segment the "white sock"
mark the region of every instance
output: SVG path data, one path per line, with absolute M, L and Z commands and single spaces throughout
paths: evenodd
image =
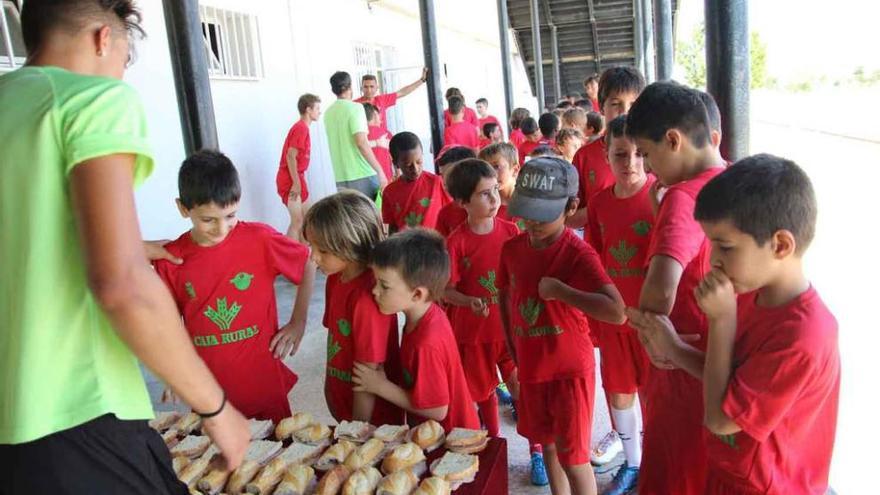
M 637 411 L 637 407 L 634 405 L 627 409 L 621 410 L 611 407 L 611 411 L 617 431 L 621 439 L 624 453 L 628 466 L 638 468 L 640 464 L 642 452 L 641 439 L 641 422 Z

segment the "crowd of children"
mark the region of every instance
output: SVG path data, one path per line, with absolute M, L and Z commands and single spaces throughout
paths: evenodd
M 673 82 L 646 83 L 635 69 L 615 66 L 594 80 L 598 113 L 572 103 L 534 118 L 521 108 L 512 112 L 508 143 L 482 97 L 472 112 L 456 87 L 448 91 L 446 146 L 438 154 L 434 173 L 426 169 L 420 139 L 410 131 L 389 135 L 375 106 L 364 104 L 371 127 L 370 146 L 388 153 L 387 176 L 396 178 L 383 190 L 381 208 L 360 193 L 345 190 L 317 201 L 303 217 L 301 202 L 307 197 L 308 123 L 320 114 L 319 99 L 306 94 L 299 101 L 300 118 L 285 142 L 277 189 L 291 211 L 292 228 L 286 237 L 263 225 L 238 221 L 234 215 L 241 192 L 233 165 L 219 152 L 201 152 L 187 159 L 181 167 L 179 209 L 195 226 L 167 248 L 184 263 L 156 262 L 157 270 L 170 287 L 196 347 L 224 387 L 230 401 L 250 416 L 278 419 L 290 413 L 286 398 L 297 377 L 277 359 L 295 352 L 302 337 L 315 264 L 327 277 L 324 325 L 328 330 L 325 393 L 328 408 L 336 420 L 363 420 L 376 424 L 438 420 L 445 429 L 485 427 L 492 437 L 500 434 L 497 387 L 504 382 L 513 399 L 518 431 L 532 444 L 533 480 L 557 494 L 594 494 L 598 489 L 591 462 L 607 462 L 613 443 L 606 438 L 591 452 L 595 394 L 595 347 L 599 348 L 601 380 L 623 462 L 604 494 L 790 493 L 825 493 L 834 437 L 840 373 L 835 320 L 803 274 L 802 257 L 813 235 L 817 207 L 809 179 L 793 162 L 764 154 L 727 164 L 720 154 L 720 116 L 712 96 Z M 301 285 L 290 323 L 277 329 L 272 281 L 278 273 Z M 399 332 L 396 313 L 406 318 Z

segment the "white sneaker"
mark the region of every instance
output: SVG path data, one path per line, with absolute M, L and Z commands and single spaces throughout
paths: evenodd
M 590 455 L 591 463 L 594 465 L 603 465 L 614 459 L 622 450 L 622 443 L 616 431 L 610 430 L 592 450 Z

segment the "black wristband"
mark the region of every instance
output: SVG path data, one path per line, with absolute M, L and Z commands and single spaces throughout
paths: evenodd
M 217 410 L 213 412 L 209 413 L 201 413 L 197 411 L 193 411 L 197 413 L 201 419 L 208 419 L 216 416 L 220 414 L 224 409 L 227 401 L 226 396 L 224 390 L 221 404 Z

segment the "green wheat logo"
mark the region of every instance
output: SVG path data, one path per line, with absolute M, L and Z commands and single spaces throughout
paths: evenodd
M 646 221 L 642 220 L 633 224 L 632 227 L 636 234 L 640 236 L 647 236 L 651 229 L 651 224 Z
M 328 364 L 332 360 L 335 355 L 339 353 L 341 349 L 341 345 L 337 342 L 333 340 L 332 335 L 328 333 L 327 350 L 327 358 Z
M 216 310 L 209 305 L 203 314 L 222 330 L 229 330 L 233 321 L 241 310 L 242 306 L 236 302 L 233 302 L 231 306 L 227 307 L 227 303 L 226 298 L 217 298 L 216 303 L 217 308 Z
M 527 323 L 530 326 L 534 326 L 538 318 L 544 309 L 544 305 L 538 301 L 532 298 L 528 298 L 525 303 L 519 305 L 519 310 L 522 317 Z
M 627 244 L 625 240 L 621 239 L 617 246 L 612 246 L 609 250 L 614 258 L 623 266 L 627 266 L 629 262 L 636 254 L 638 250 L 637 247 Z
M 424 219 L 424 215 L 415 213 L 416 212 L 411 212 L 406 215 L 404 221 L 408 227 L 416 227 L 421 225 Z
M 185 289 L 188 295 L 191 299 L 195 299 L 196 297 L 196 293 L 194 287 L 192 283 L 187 281 L 186 283 L 185 281 Z
M 716 435 L 717 438 L 723 443 L 736 450 L 738 450 L 736 443 L 736 434 L 730 434 L 726 435 Z
M 337 323 L 339 332 L 344 336 L 347 337 L 351 334 L 352 328 L 349 322 L 344 319 L 339 319 Z
M 490 270 L 486 276 L 487 277 L 479 277 L 478 281 L 480 285 L 488 291 L 490 295 L 497 295 L 498 291 L 496 284 L 496 274 L 494 270 Z
M 239 272 L 234 278 L 229 281 L 239 290 L 243 291 L 249 288 L 254 275 L 244 272 Z

